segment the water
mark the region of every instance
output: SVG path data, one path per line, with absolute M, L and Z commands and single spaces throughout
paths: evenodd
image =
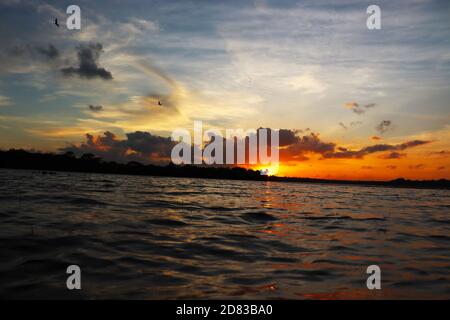
M 229 298 L 337 299 L 344 298 L 422 298 L 437 299 L 450 298 L 450 191 L 310 184 L 239 181 L 69 173 L 43 174 L 39 172 L 1 169 L 0 174 L 0 298 L 124 298 L 128 299 Z M 82 291 L 66 290 L 66 267 L 72 264 L 80 265 L 82 272 Z M 373 264 L 380 265 L 382 273 L 382 290 L 368 290 L 366 286 L 366 267 Z

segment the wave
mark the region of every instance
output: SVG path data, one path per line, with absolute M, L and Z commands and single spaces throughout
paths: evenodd
M 2 172 L 0 188 L 0 296 L 10 298 L 68 298 L 65 268 L 71 264 L 79 264 L 84 275 L 83 291 L 70 296 L 80 298 L 122 298 L 151 299 L 208 298 L 291 299 L 320 297 L 351 298 L 371 298 L 369 290 L 365 290 L 366 269 L 369 264 L 380 264 L 383 273 L 383 298 L 450 298 L 447 281 L 450 276 L 450 237 L 448 233 L 449 220 L 445 209 L 450 206 L 450 194 L 444 190 L 425 190 L 348 187 L 342 192 L 342 186 L 274 183 L 131 176 L 91 175 L 82 173 L 43 175 L 39 172 L 10 170 Z

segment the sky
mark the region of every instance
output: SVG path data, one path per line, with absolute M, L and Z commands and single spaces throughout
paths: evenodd
M 280 129 L 281 162 L 278 175 L 316 178 L 385 180 L 398 178 L 421 179 L 450 179 L 450 2 L 427 0 L 389 1 L 271 1 L 265 0 L 243 1 L 48 1 L 0 0 L 0 149 L 18 148 L 56 152 L 94 153 L 108 160 L 127 162 L 131 160 L 161 164 L 170 159 L 171 132 L 182 127 L 192 131 L 194 121 L 203 121 L 204 128 L 267 128 Z M 81 30 L 68 30 L 65 25 L 67 5 L 76 4 L 81 8 Z M 367 7 L 376 3 L 381 9 L 381 30 L 370 30 L 366 27 Z M 59 20 L 59 28 L 54 23 L 55 17 Z

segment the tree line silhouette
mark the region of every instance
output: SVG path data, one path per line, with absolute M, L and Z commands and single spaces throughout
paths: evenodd
M 112 161 L 106 161 L 90 153 L 84 154 L 78 157 L 72 152 L 68 152 L 59 154 L 53 153 L 32 152 L 20 149 L 11 149 L 7 151 L 0 150 L 0 168 L 23 169 L 39 170 L 43 173 L 52 173 L 46 171 L 62 171 L 96 173 L 138 175 L 201 178 L 223 179 L 292 182 L 359 185 L 424 188 L 450 189 L 450 181 L 445 179 L 435 180 L 409 180 L 401 178 L 389 181 L 365 181 L 337 180 L 306 178 L 282 177 L 261 175 L 260 171 L 248 169 L 240 167 L 219 167 L 187 165 L 175 165 L 171 163 L 165 166 L 160 166 L 151 164 L 145 165 L 136 161 L 132 161 L 125 164 Z

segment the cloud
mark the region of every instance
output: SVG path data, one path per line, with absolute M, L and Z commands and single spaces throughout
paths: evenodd
M 421 169 L 425 168 L 425 165 L 423 164 L 418 164 L 416 165 L 410 165 L 409 166 L 408 165 L 409 169 L 413 170 L 417 169 Z
M 150 134 L 149 132 L 135 131 L 137 132 L 125 134 L 127 135 L 126 145 L 133 150 L 142 154 L 156 155 L 158 157 L 169 157 L 174 144 L 169 137 L 166 138 Z
M 88 106 L 89 110 L 90 110 L 94 112 L 99 112 L 103 110 L 103 106 L 99 105 L 95 106 L 94 105 L 90 105 Z
M 436 151 L 428 153 L 431 155 L 435 155 L 439 157 L 449 157 L 450 155 L 450 151 L 448 150 L 443 150 L 439 151 Z
M 371 139 L 375 141 L 382 140 L 382 138 L 378 136 L 372 136 Z
M 78 144 L 74 144 L 59 150 L 65 152 L 71 151 L 78 155 L 86 153 L 91 153 L 104 159 L 110 161 L 124 162 L 137 161 L 144 163 L 153 163 L 166 164 L 170 162 L 170 156 L 172 148 L 178 142 L 173 142 L 170 137 L 164 137 L 156 135 L 143 131 L 136 131 L 131 133 L 127 133 L 125 138 L 121 139 L 111 132 L 107 130 L 103 135 L 95 136 L 87 133 L 85 141 Z M 323 154 L 334 150 L 335 144 L 321 141 L 318 134 L 314 133 L 301 136 L 299 130 L 280 129 L 280 161 L 304 161 L 310 159 L 305 155 L 309 153 Z M 246 158 L 248 155 L 248 144 L 246 144 Z M 270 129 L 268 129 L 268 136 L 270 137 Z M 226 153 L 224 142 L 224 156 Z M 207 141 L 204 147 L 210 143 Z M 270 138 L 268 143 L 270 147 Z
M 141 131 L 146 131 L 150 128 L 155 131 L 162 132 L 173 131 L 174 128 L 191 126 L 194 120 L 201 120 L 221 127 L 223 121 L 231 121 L 237 117 L 241 117 L 252 112 L 252 108 L 243 110 L 242 106 L 233 106 L 233 101 L 222 95 L 219 102 L 213 99 L 209 95 L 201 93 L 186 86 L 152 63 L 151 59 L 144 59 L 134 56 L 127 56 L 127 69 L 138 71 L 141 81 L 135 86 L 130 86 L 130 90 L 147 91 L 143 93 L 131 94 L 124 101 L 108 103 L 108 107 L 100 112 L 89 112 L 87 109 L 84 113 L 89 117 L 109 123 L 109 126 L 103 126 L 104 130 L 110 130 L 117 126 L 126 132 Z M 116 85 L 121 85 L 122 77 L 116 81 Z M 220 125 L 216 125 L 216 121 L 221 121 Z M 219 103 L 222 107 L 218 109 Z M 148 83 L 149 87 L 145 88 Z
M 288 146 L 297 143 L 299 140 L 299 136 L 298 138 L 297 133 L 300 131 L 285 129 L 280 129 L 279 132 L 279 143 L 280 147 Z
M 169 75 L 156 66 L 146 61 L 139 61 L 135 63 L 135 67 L 145 74 L 161 81 L 168 87 L 170 91 L 168 94 L 158 93 L 148 94 L 147 96 L 141 97 L 141 104 L 150 107 L 157 107 L 158 112 L 169 112 L 173 115 L 174 112 L 179 113 L 178 107 L 184 100 L 185 102 L 191 98 L 191 93 L 179 83 Z M 165 110 L 161 110 L 162 107 Z
M 350 122 L 349 126 L 345 125 L 343 122 L 339 122 L 339 124 L 343 129 L 347 131 L 350 128 L 356 127 L 357 126 L 363 123 L 360 121 L 353 121 L 351 122 Z
M 381 134 L 383 134 L 387 131 L 391 129 L 392 129 L 392 122 L 389 120 L 382 120 L 379 125 L 378 125 L 374 128 Z
M 351 122 L 350 123 L 350 127 L 354 127 L 362 124 L 362 122 L 360 121 L 353 121 Z
M 26 56 L 29 58 L 33 58 L 39 55 L 49 60 L 54 60 L 60 56 L 60 52 L 53 44 L 49 44 L 46 46 L 38 44 L 27 44 L 25 45 L 15 45 L 11 48 L 7 50 L 8 54 L 13 57 L 22 56 Z
M 155 22 L 150 20 L 146 20 L 133 17 L 128 22 L 124 23 L 118 25 L 119 30 L 125 34 L 131 37 L 139 37 L 152 32 L 156 32 L 160 30 L 159 25 Z
M 361 169 L 365 169 L 368 170 L 375 169 L 371 166 L 361 166 Z
M 421 145 L 426 144 L 432 142 L 430 141 L 417 140 L 414 140 L 410 141 L 400 144 L 396 146 L 396 150 L 405 150 L 405 149 Z
M 11 98 L 6 96 L 0 95 L 0 106 L 7 106 L 12 104 Z
M 79 45 L 77 48 L 77 55 L 79 64 L 78 67 L 69 67 L 61 69 L 61 72 L 66 76 L 70 76 L 77 75 L 81 78 L 92 79 L 97 77 L 106 80 L 112 80 L 113 78 L 111 72 L 103 68 L 98 66 L 98 62 L 100 55 L 103 51 L 103 46 L 99 43 L 95 43 L 97 44 Z
M 64 152 L 71 151 L 78 155 L 86 153 L 91 153 L 106 160 L 121 162 L 138 161 L 145 164 L 151 163 L 156 164 L 168 164 L 170 160 L 171 151 L 173 147 L 177 142 L 171 141 L 171 137 L 164 137 L 144 131 L 136 131 L 126 134 L 125 138 L 120 138 L 110 131 L 106 131 L 103 135 L 95 136 L 87 133 L 85 141 L 78 144 L 74 144 L 60 150 Z M 321 140 L 318 133 L 310 132 L 304 135 L 302 130 L 280 129 L 279 133 L 280 139 L 280 149 L 279 158 L 282 163 L 288 164 L 292 162 L 306 161 L 309 160 L 309 154 L 319 154 L 324 159 L 348 158 L 361 159 L 370 154 L 385 151 L 391 151 L 379 158 L 384 159 L 397 159 L 405 156 L 400 151 L 417 146 L 424 145 L 432 141 L 414 140 L 395 145 L 383 144 L 379 144 L 362 148 L 358 150 L 350 150 L 335 143 Z M 246 157 L 248 160 L 248 145 L 246 142 Z M 414 166 L 415 169 L 419 169 L 424 166 Z M 224 156 L 226 153 L 226 147 L 224 142 Z M 372 169 L 364 165 L 362 169 Z M 205 141 L 204 147 L 211 143 Z M 270 128 L 268 134 L 270 138 Z M 387 168 L 394 169 L 388 166 Z
M 391 169 L 392 170 L 397 168 L 397 166 L 393 165 L 387 165 L 386 167 L 387 169 Z
M 289 77 L 287 80 L 287 85 L 293 88 L 293 89 L 302 91 L 305 94 L 317 94 L 321 93 L 325 90 L 327 86 L 311 74 L 307 73 L 301 75 L 293 77 Z
M 303 130 L 279 129 L 279 133 L 280 161 L 286 162 L 293 161 L 305 161 L 310 159 L 305 155 L 311 153 L 320 154 L 324 154 L 328 152 L 333 152 L 335 148 L 335 144 L 321 141 L 318 133 L 309 132 L 311 131 L 308 127 L 307 129 Z M 270 137 L 270 128 L 266 128 L 268 131 L 268 136 Z M 246 153 L 248 153 L 248 146 L 246 143 Z M 264 128 L 259 128 L 258 131 Z M 307 135 L 303 133 L 308 132 Z M 270 138 L 268 144 L 270 145 Z
M 404 157 L 407 155 L 404 153 L 400 153 L 395 151 L 381 156 L 379 157 L 382 159 L 399 159 Z
M 170 154 L 175 142 L 172 142 L 170 137 L 167 138 L 151 134 L 151 133 L 139 131 L 126 134 L 126 139 L 120 139 L 113 133 L 107 131 L 101 136 L 95 136 L 90 134 L 86 134 L 86 141 L 76 145 L 72 145 L 59 150 L 63 152 L 73 152 L 77 155 L 81 155 L 87 153 L 91 153 L 105 160 L 121 162 L 138 161 L 144 163 L 168 163 L 170 160 Z
M 58 49 L 51 44 L 50 44 L 46 47 L 41 47 L 39 46 L 35 48 L 37 52 L 49 59 L 55 59 L 59 57 L 60 53 Z
M 324 158 L 357 158 L 361 159 L 365 156 L 374 153 L 386 151 L 401 151 L 413 147 L 429 143 L 432 141 L 414 140 L 412 141 L 407 141 L 407 142 L 395 145 L 383 144 L 378 144 L 362 148 L 359 150 L 346 150 L 348 149 L 342 150 L 342 149 L 337 152 L 330 152 L 324 154 Z
M 334 151 L 335 145 L 334 143 L 329 143 L 321 141 L 318 133 L 310 133 L 309 135 L 297 136 L 297 141 L 289 146 L 286 150 L 291 155 L 297 154 L 308 153 L 308 152 L 313 153 L 317 153 L 321 154 Z
M 445 166 L 441 166 L 436 169 L 438 170 L 445 170 Z
M 360 115 L 366 112 L 366 108 L 367 109 L 375 107 L 376 104 L 372 103 L 364 105 L 360 105 L 359 103 L 355 102 L 348 102 L 344 104 L 344 107 L 351 110 L 355 113 L 359 115 Z

